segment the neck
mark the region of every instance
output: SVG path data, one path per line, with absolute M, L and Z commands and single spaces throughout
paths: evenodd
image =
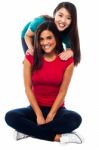
M 54 52 L 50 53 L 46 54 L 48 53 L 44 54 L 44 58 L 48 61 L 52 61 L 56 58 L 57 54 Z

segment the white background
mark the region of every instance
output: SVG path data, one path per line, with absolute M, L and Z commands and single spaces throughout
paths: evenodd
M 21 107 L 28 105 L 28 101 L 25 95 L 24 88 L 23 79 L 23 75 L 22 71 L 23 67 L 22 63 L 24 56 L 22 48 L 20 39 L 21 31 L 26 23 L 36 17 L 40 15 L 47 14 L 52 15 L 54 9 L 61 0 L 8 0 L 0 1 L 0 146 L 4 149 L 9 148 L 10 150 L 15 149 L 34 149 L 34 147 L 38 149 L 42 148 L 43 149 L 64 149 L 71 150 L 86 149 L 90 148 L 95 150 L 99 150 L 99 143 L 98 145 L 99 137 L 99 116 L 98 118 L 99 110 L 99 97 L 98 93 L 99 87 L 99 69 L 98 65 L 99 65 L 98 59 L 99 55 L 99 23 L 98 19 L 99 9 L 98 0 L 82 0 L 84 1 L 76 0 L 69 1 L 72 2 L 76 5 L 78 14 L 78 22 L 80 38 L 81 45 L 82 59 L 81 64 L 75 68 L 74 74 L 66 98 L 66 104 L 69 109 L 72 109 L 78 112 L 82 115 L 83 121 L 81 125 L 77 131 L 83 135 L 85 141 L 82 145 L 72 144 L 65 145 L 63 146 L 55 142 L 53 143 L 45 141 L 30 138 L 23 140 L 17 142 L 13 140 L 13 129 L 7 126 L 4 120 L 4 116 L 7 111 L 14 108 Z

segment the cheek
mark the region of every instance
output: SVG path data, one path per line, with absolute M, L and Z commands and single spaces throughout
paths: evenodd
M 57 26 L 58 20 L 59 22 L 59 18 L 57 16 L 54 21 Z
M 70 26 L 71 22 L 71 20 L 68 20 L 68 26 Z
M 55 45 L 56 47 L 56 41 L 54 39 L 50 41 L 51 46 L 52 45 Z
M 40 46 L 43 44 L 41 43 L 43 42 L 39 41 Z
M 42 47 L 44 45 L 43 42 L 40 42 L 40 47 Z

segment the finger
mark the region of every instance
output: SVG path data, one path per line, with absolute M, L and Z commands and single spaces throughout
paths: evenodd
M 65 56 L 64 57 L 60 57 L 61 60 L 67 60 L 69 58 Z
M 64 52 L 63 52 L 58 55 L 60 56 L 64 55 Z

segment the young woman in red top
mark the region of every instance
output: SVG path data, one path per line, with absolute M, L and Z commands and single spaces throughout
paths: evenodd
M 72 132 L 74 130 L 78 128 L 82 121 L 81 116 L 77 113 L 73 111 L 67 109 L 64 102 L 68 87 L 73 73 L 74 67 L 74 61 L 78 59 L 76 57 L 76 59 L 72 57 L 70 58 L 66 61 L 62 61 L 59 56 L 58 54 L 63 51 L 62 43 L 61 41 L 60 34 L 55 24 L 51 21 L 47 21 L 47 22 L 42 23 L 37 29 L 34 36 L 34 55 L 32 56 L 31 54 L 27 53 L 24 61 L 24 81 L 26 94 L 29 101 L 30 105 L 29 107 L 12 110 L 8 112 L 7 113 L 5 117 L 6 123 L 10 126 L 18 131 L 17 133 L 21 132 L 22 133 L 29 136 L 45 140 L 54 141 L 59 141 L 63 143 L 66 142 L 66 143 L 71 142 L 81 143 L 82 142 L 80 138 L 76 133 Z M 79 53 L 75 56 L 80 58 Z

